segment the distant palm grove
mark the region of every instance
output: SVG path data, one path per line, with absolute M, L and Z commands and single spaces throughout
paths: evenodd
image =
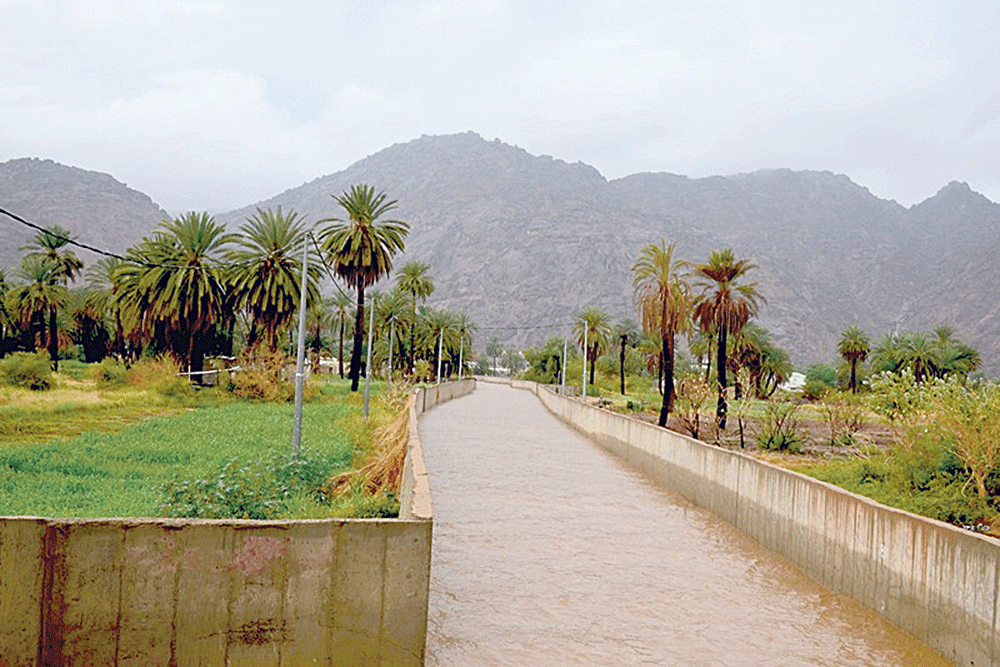
M 96 362 L 112 355 L 126 362 L 145 356 L 169 354 L 192 375 L 203 371 L 206 356 L 233 357 L 238 354 L 271 355 L 290 350 L 302 291 L 303 259 L 307 258 L 305 301 L 309 348 L 337 358 L 341 377 L 347 371 L 355 391 L 362 372 L 362 354 L 371 313 L 374 321 L 372 367 L 384 374 L 391 359 L 394 372 L 410 375 L 416 368 L 425 379 L 459 367 L 461 354 L 470 352 L 475 325 L 462 314 L 423 305 L 434 289 L 429 265 L 411 261 L 398 270 L 393 288 L 373 293 L 372 286 L 393 272 L 393 260 L 403 249 L 410 225 L 387 217 L 397 203 L 370 185 L 358 184 L 333 199 L 332 215 L 311 225 L 294 211 L 259 209 L 235 231 L 229 231 L 206 213 L 193 212 L 162 222 L 154 233 L 118 256 L 106 255 L 86 267 L 76 254 L 72 232 L 57 225 L 42 228 L 22 250 L 22 263 L 13 276 L 0 275 L 0 355 L 44 351 L 56 371 L 61 357 Z

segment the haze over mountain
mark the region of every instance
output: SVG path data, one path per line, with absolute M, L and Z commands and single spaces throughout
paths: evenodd
M 637 174 L 610 182 L 588 165 L 532 155 L 519 148 L 469 133 L 421 138 L 387 148 L 339 171 L 218 218 L 235 228 L 256 206 L 292 208 L 312 221 L 342 214 L 332 198 L 355 183 L 370 183 L 400 202 L 394 216 L 413 225 L 401 263 L 413 259 L 429 263 L 436 287 L 429 303 L 466 312 L 479 324 L 478 346 L 491 336 L 522 347 L 566 332 L 575 312 L 585 305 L 601 305 L 616 318 L 632 316 L 630 270 L 640 246 L 663 239 L 678 241 L 678 257 L 702 262 L 713 249 L 726 247 L 760 267 L 751 274 L 767 301 L 759 318 L 800 367 L 835 358 L 838 333 L 851 324 L 862 325 L 874 339 L 890 331 L 926 330 L 941 322 L 955 325 L 957 335 L 981 350 L 991 372 L 999 370 L 1000 278 L 990 269 L 1000 238 L 1000 206 L 953 181 L 931 198 L 910 208 L 877 197 L 845 176 L 824 172 L 777 170 L 694 179 L 672 174 Z M 58 222 L 77 231 L 82 241 L 98 233 L 82 226 L 91 200 L 109 207 L 113 197 L 72 201 L 70 187 L 54 183 L 24 185 L 33 192 L 35 210 L 50 216 L 33 222 Z M 9 163 L 0 164 L 0 204 L 33 219 L 10 201 Z M 164 215 L 150 202 L 144 217 L 134 212 L 135 229 L 147 233 Z M 108 248 L 119 249 L 128 244 L 107 233 Z M 97 230 L 111 213 L 88 216 Z M 92 172 L 75 171 L 81 183 L 96 179 Z

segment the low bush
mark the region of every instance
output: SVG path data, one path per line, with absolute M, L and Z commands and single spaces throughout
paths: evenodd
M 92 367 L 92 376 L 98 385 L 103 387 L 110 386 L 120 386 L 126 383 L 128 375 L 128 369 L 121 362 L 113 358 L 109 357 Z
M 52 374 L 50 360 L 45 352 L 34 353 L 15 352 L 0 360 L 0 379 L 7 384 L 34 390 L 46 390 L 52 385 Z
M 793 453 L 801 452 L 802 439 L 795 416 L 799 406 L 794 403 L 771 401 L 764 404 L 764 413 L 757 439 L 758 446 L 763 449 L 774 451 L 787 451 Z
M 158 508 L 161 514 L 169 517 L 254 519 L 263 520 L 278 518 L 287 512 L 289 500 L 303 495 L 321 504 L 326 498 L 320 489 L 332 470 L 343 464 L 342 460 L 314 451 L 303 450 L 297 454 L 276 454 L 245 463 L 234 457 L 212 475 L 185 480 L 173 480 L 158 487 L 164 499 Z

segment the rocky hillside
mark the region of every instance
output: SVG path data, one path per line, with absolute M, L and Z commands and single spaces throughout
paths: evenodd
M 395 216 L 413 225 L 401 263 L 413 258 L 430 263 L 436 287 L 430 303 L 469 313 L 480 326 L 479 345 L 493 334 L 510 345 L 524 346 L 566 332 L 574 313 L 587 304 L 601 305 L 616 318 L 632 315 L 630 268 L 644 243 L 677 240 L 679 257 L 702 262 L 712 249 L 727 247 L 760 267 L 753 273 L 767 301 L 760 318 L 800 366 L 835 358 L 839 331 L 858 323 L 876 338 L 887 332 L 928 329 L 941 321 L 955 325 L 957 334 L 981 349 L 992 373 L 999 372 L 1000 277 L 991 267 L 1000 239 L 1000 207 L 960 183 L 950 183 L 935 196 L 911 208 L 878 198 L 841 174 L 779 170 L 695 179 L 669 174 L 638 174 L 610 182 L 592 167 L 530 154 L 519 148 L 467 133 L 422 138 L 387 148 L 347 168 L 219 218 L 235 228 L 258 206 L 292 208 L 313 221 L 342 214 L 332 198 L 356 183 L 371 183 L 400 202 Z M 19 160 L 0 165 L 0 202 L 43 222 L 60 222 L 95 244 L 120 249 L 154 227 L 164 214 L 150 200 L 105 176 L 34 160 Z M 11 172 L 20 173 L 21 184 L 12 186 Z
M 148 197 L 124 185 L 109 175 L 59 164 L 49 160 L 25 158 L 0 163 L 0 207 L 40 226 L 57 224 L 73 232 L 78 241 L 95 247 L 118 252 L 138 241 L 168 215 Z M 0 266 L 12 275 L 20 260 L 20 248 L 30 240 L 36 232 L 0 214 Z M 81 250 L 78 255 L 87 262 L 94 255 Z

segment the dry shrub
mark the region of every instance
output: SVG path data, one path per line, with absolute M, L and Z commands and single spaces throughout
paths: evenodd
M 239 370 L 233 374 L 231 382 L 233 393 L 240 398 L 259 401 L 287 401 L 294 400 L 295 392 L 294 382 L 283 380 L 283 370 L 291 361 L 289 357 L 281 353 L 271 353 L 254 347 L 239 362 Z
M 334 477 L 328 482 L 326 492 L 329 497 L 341 498 L 354 491 L 359 490 L 368 495 L 379 496 L 385 493 L 398 494 L 408 445 L 409 427 L 409 409 L 412 399 L 409 386 L 398 386 L 383 398 L 383 408 L 395 415 L 393 419 L 377 428 L 372 437 L 372 445 L 369 451 L 370 461 L 359 469 L 345 472 Z
M 142 389 L 151 389 L 166 386 L 172 384 L 178 379 L 179 365 L 173 358 L 167 355 L 160 355 L 152 358 L 143 358 L 131 365 L 126 374 L 126 384 Z

